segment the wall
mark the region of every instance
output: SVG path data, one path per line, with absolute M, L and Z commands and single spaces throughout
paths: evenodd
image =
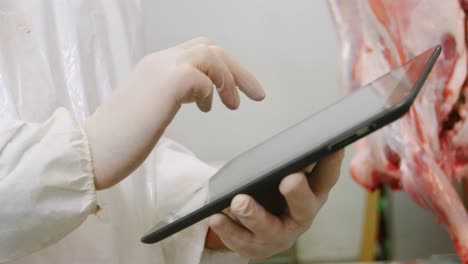
M 337 85 L 338 68 L 337 63 L 338 48 L 334 29 L 326 5 L 326 1 L 278 1 L 256 0 L 220 1 L 211 0 L 201 1 L 153 1 L 145 0 L 146 42 L 148 51 L 159 50 L 179 43 L 197 36 L 207 36 L 229 51 L 256 75 L 267 91 L 266 101 L 259 103 L 250 102 L 243 96 L 240 110 L 233 112 L 225 109 L 216 97 L 212 113 L 202 114 L 194 105 L 184 106 L 168 131 L 171 136 L 190 148 L 205 161 L 213 163 L 224 162 L 250 147 L 315 112 L 338 98 Z M 309 233 L 302 238 L 298 246 L 299 256 L 302 260 L 351 259 L 357 257 L 361 228 L 364 193 L 350 178 L 346 163 L 339 183 Z
M 413 203 L 406 193 L 396 192 L 391 195 L 392 209 L 391 219 L 392 227 L 391 237 L 393 238 L 392 249 L 393 258 L 397 260 L 404 260 L 417 257 L 424 258 L 428 258 L 434 255 L 445 254 L 454 254 L 455 250 L 447 232 L 442 225 L 438 224 L 435 217 L 428 211 Z

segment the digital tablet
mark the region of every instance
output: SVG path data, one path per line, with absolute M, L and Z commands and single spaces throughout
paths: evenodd
M 293 126 L 257 145 L 233 159 L 212 176 L 206 185 L 205 192 L 194 208 L 193 204 L 179 209 L 168 215 L 140 239 L 144 243 L 156 243 L 228 207 L 232 199 L 239 194 L 249 194 L 268 210 L 279 216 L 287 206 L 278 189 L 279 184 L 284 177 L 290 174 L 301 170 L 308 165 L 319 160 L 323 157 L 340 149 L 402 117 L 409 109 L 423 85 L 441 52 L 441 45 L 428 50 L 381 77 L 341 99 Z

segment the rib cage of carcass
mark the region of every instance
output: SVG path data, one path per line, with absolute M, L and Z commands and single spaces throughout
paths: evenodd
M 341 86 L 347 94 L 355 90 L 422 52 L 438 44 L 442 44 L 442 53 L 410 111 L 400 120 L 356 143 L 356 150 L 351 163 L 351 174 L 359 184 L 370 190 L 377 188 L 386 183 L 396 189 L 403 188 L 416 203 L 432 211 L 447 229 L 463 262 L 468 264 L 468 215 L 452 183 L 468 173 L 468 102 L 464 99 L 467 89 L 467 61 L 466 20 L 464 7 L 468 7 L 463 1 L 455 0 L 327 0 L 335 22 L 341 47 Z

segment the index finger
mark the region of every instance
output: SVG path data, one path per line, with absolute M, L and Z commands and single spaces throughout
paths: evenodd
M 214 45 L 214 42 L 209 39 L 210 38 L 204 37 L 197 37 L 179 45 L 179 47 L 184 48 L 182 49 L 187 49 L 202 45 L 208 46 L 210 45 Z
M 341 171 L 341 167 L 344 156 L 344 150 L 340 150 L 331 154 L 320 160 L 312 172 L 308 177 L 309 184 L 312 190 L 317 197 L 321 197 L 328 194 L 329 192 L 336 183 L 339 177 Z
M 252 100 L 260 101 L 265 98 L 265 93 L 261 85 L 255 77 L 229 54 L 221 48 L 214 46 L 211 47 L 217 55 L 221 58 L 230 70 L 234 78 L 236 83 L 240 90 Z
M 301 226 L 306 226 L 311 223 L 319 209 L 319 204 L 317 201 L 316 197 L 310 188 L 308 184 L 307 179 L 304 173 L 295 173 L 288 176 L 282 180 L 280 184 L 279 189 L 281 193 L 284 197 L 286 201 L 288 206 L 288 210 L 287 215 L 293 222 L 298 224 Z

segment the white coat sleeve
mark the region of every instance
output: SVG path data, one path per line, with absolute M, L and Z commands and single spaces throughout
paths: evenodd
M 96 195 L 94 187 L 91 158 L 87 138 L 81 127 L 65 109 L 58 109 L 49 120 L 42 124 L 28 123 L 21 121 L 0 120 L 0 262 L 5 262 L 26 255 L 55 243 L 79 226 L 89 215 L 97 211 Z
M 199 159 L 188 149 L 174 141 L 163 137 L 159 142 L 155 152 L 156 156 L 157 186 L 157 200 L 160 201 L 157 211 L 159 215 L 164 216 L 172 212 L 174 209 L 183 207 L 189 210 L 197 208 L 202 202 L 207 194 L 205 191 L 196 192 L 196 190 L 205 185 L 211 176 L 215 174 L 216 169 L 203 162 Z M 248 259 L 233 252 L 219 251 L 208 250 L 204 248 L 205 240 L 208 229 L 208 223 L 206 219 L 178 233 L 160 243 L 164 255 L 167 261 L 174 264 L 196 263 L 209 264 L 215 264 L 219 263 L 228 264 L 248 264 Z M 193 193 L 198 193 L 192 197 Z

